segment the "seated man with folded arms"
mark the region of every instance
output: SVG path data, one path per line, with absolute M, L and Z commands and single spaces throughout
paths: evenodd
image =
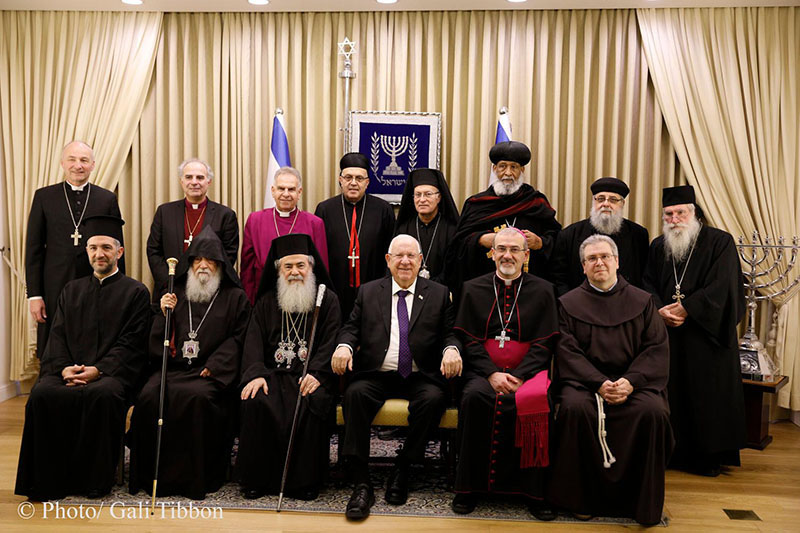
M 643 525 L 655 525 L 661 520 L 664 497 L 665 468 L 674 444 L 666 395 L 669 361 L 668 333 L 652 296 L 617 275 L 619 261 L 616 243 L 608 236 L 594 235 L 587 238 L 579 248 L 579 255 L 587 280 L 560 298 L 560 336 L 555 359 L 554 400 L 560 406 L 555 418 L 555 449 L 549 489 L 551 502 L 574 512 L 580 519 L 596 515 L 634 518 Z

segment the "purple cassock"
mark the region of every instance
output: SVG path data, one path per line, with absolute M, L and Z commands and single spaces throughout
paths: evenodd
M 255 299 L 265 262 L 274 238 L 291 233 L 301 233 L 309 235 L 324 261 L 326 270 L 328 257 L 327 243 L 324 224 L 320 218 L 308 212 L 296 208 L 285 217 L 273 207 L 250 214 L 245 225 L 241 256 L 241 280 L 245 291 L 252 305 Z

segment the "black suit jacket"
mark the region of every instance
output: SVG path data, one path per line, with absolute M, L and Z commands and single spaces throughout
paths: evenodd
M 440 367 L 444 348 L 453 345 L 460 350 L 461 346 L 453 331 L 454 313 L 448 290 L 444 285 L 422 278 L 417 278 L 416 292 L 409 322 L 409 344 L 413 358 L 420 372 L 436 382 L 444 382 Z M 392 309 L 392 277 L 386 277 L 363 284 L 359 289 L 351 315 L 339 334 L 338 344 L 347 344 L 354 349 L 353 369 L 354 373 L 380 370 L 389 346 Z
M 64 193 L 64 182 L 41 188 L 35 192 L 28 221 L 25 260 L 27 297 L 40 296 L 44 298 L 48 318 L 55 315 L 59 294 L 67 282 L 87 275 L 92 272 L 87 256 L 85 239 L 82 238 L 78 246 L 74 246 L 71 238 L 74 228 Z M 90 183 L 90 191 L 84 219 L 96 215 L 108 215 L 121 216 L 116 196 L 113 192 Z M 118 264 L 120 271 L 125 272 L 123 257 Z M 77 221 L 81 213 L 73 213 Z M 83 228 L 82 223 L 79 227 L 79 234 Z
M 172 257 L 180 259 L 183 253 L 185 206 L 184 199 L 161 204 L 155 213 L 147 243 L 147 256 L 152 275 L 154 279 L 153 302 L 158 301 L 167 287 L 168 277 L 168 270 L 166 259 Z M 239 243 L 239 231 L 237 217 L 233 210 L 209 199 L 202 227 L 210 226 L 220 238 L 231 265 L 235 265 L 237 258 Z

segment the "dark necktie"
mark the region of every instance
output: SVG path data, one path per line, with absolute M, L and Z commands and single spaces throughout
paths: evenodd
M 397 308 L 397 313 L 399 332 L 398 372 L 402 377 L 407 378 L 410 374 L 412 370 L 412 357 L 408 341 L 409 320 L 405 297 L 410 293 L 406 290 L 401 290 L 397 292 L 398 297 Z

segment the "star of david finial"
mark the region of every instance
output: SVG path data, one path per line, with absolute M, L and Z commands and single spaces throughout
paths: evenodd
M 346 61 L 349 61 L 351 56 L 357 51 L 357 43 L 349 40 L 346 36 L 343 41 L 338 44 L 339 51 L 339 55 L 344 56 Z

